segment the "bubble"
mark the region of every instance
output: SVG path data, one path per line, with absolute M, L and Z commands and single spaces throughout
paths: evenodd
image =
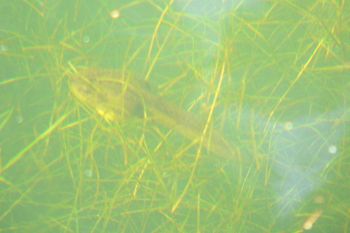
M 314 227 L 313 226 L 321 216 L 322 214 L 322 210 L 317 210 L 319 211 L 316 211 L 309 216 L 308 219 L 304 222 L 303 227 L 304 230 L 310 230 Z
M 3 53 L 8 51 L 8 49 L 6 45 L 2 44 L 0 46 L 0 52 Z
M 24 119 L 22 115 L 17 115 L 15 118 L 15 119 L 17 123 L 18 124 L 22 124 L 24 120 Z
M 337 152 L 337 147 L 334 145 L 330 145 L 328 148 L 328 152 L 331 154 L 336 154 Z
M 291 121 L 287 121 L 284 125 L 284 129 L 287 131 L 289 131 L 293 129 L 293 123 Z
M 89 178 L 91 178 L 93 174 L 93 171 L 90 169 L 88 169 L 84 171 L 85 176 Z
M 88 43 L 90 42 L 90 37 L 87 35 L 86 34 L 83 38 L 83 42 L 87 44 Z
M 120 11 L 116 9 L 110 12 L 110 16 L 112 19 L 116 19 L 120 17 Z
M 45 7 L 45 5 L 44 1 L 40 1 L 39 4 L 40 7 L 43 8 Z
M 309 230 L 313 227 L 313 223 L 312 223 L 308 221 L 306 222 L 305 222 L 303 226 L 304 230 Z

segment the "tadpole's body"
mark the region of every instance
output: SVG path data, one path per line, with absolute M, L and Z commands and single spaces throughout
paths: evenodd
M 198 144 L 202 136 L 205 138 L 202 141 L 204 147 L 215 154 L 225 158 L 232 159 L 237 158 L 237 152 L 226 140 L 221 134 L 212 129 L 208 135 L 202 135 L 203 131 L 206 121 L 182 109 L 154 94 L 146 88 L 147 85 L 140 80 L 134 79 L 130 74 L 107 69 L 79 68 L 76 73 L 72 74 L 70 78 L 70 88 L 72 93 L 81 103 L 94 110 L 108 122 L 123 121 L 131 117 L 137 117 L 141 118 L 147 116 L 148 119 L 157 124 L 160 124 L 179 133 L 190 140 Z

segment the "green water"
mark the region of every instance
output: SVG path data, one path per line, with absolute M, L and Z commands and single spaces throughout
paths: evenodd
M 233 232 L 237 233 L 284 232 L 350 232 L 350 125 L 350 80 L 350 7 L 348 1 L 272 1 L 244 0 L 213 1 L 205 0 L 134 1 L 22 0 L 24 1 L 0 1 L 0 232 Z M 80 67 L 116 70 L 132 74 L 135 80 L 146 84 L 147 91 L 171 106 L 184 112 L 193 120 L 171 118 L 189 128 L 190 136 L 186 135 L 186 127 L 180 133 L 177 126 L 151 120 L 145 102 L 145 109 L 120 121 L 107 121 L 97 112 L 76 100 L 69 89 L 70 75 Z M 209 142 L 220 142 L 213 139 L 218 134 L 235 149 L 235 160 L 228 150 L 214 154 Z M 154 104 L 153 108 L 162 113 L 168 108 Z M 195 119 L 204 123 L 192 130 Z

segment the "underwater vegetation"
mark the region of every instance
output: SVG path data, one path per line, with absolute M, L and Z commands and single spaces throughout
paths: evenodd
M 168 128 L 178 132 L 187 138 L 195 141 L 199 141 L 219 156 L 225 157 L 228 159 L 238 158 L 238 152 L 223 138 L 219 132 L 212 132 L 210 139 L 200 137 L 203 130 L 209 122 L 205 122 L 199 117 L 180 109 L 175 105 L 169 102 L 164 101 L 160 96 L 156 96 L 152 92 L 142 80 L 137 80 L 127 75 L 122 74 L 112 70 L 82 68 L 77 71 L 77 73 L 72 75 L 70 82 L 70 88 L 74 96 L 83 104 L 94 110 L 108 122 L 122 122 L 131 117 L 145 118 L 146 121 L 152 121 L 158 124 L 161 124 Z
M 350 172 L 350 102 L 349 82 L 350 58 L 350 5 L 345 1 L 292 1 L 229 0 L 225 1 L 194 0 L 116 1 L 26 0 L 22 1 L 2 1 L 0 5 L 0 232 L 235 232 L 240 233 L 269 232 L 350 232 Z

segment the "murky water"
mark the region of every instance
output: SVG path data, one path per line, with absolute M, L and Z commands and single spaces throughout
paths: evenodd
M 202 1 L 171 0 L 167 1 L 53 1 L 40 0 L 36 1 L 7 1 L 0 3 L 0 166 L 0 232 L 285 232 L 349 232 L 350 189 L 349 176 L 349 87 L 349 5 L 344 1 L 260 1 L 256 0 Z

